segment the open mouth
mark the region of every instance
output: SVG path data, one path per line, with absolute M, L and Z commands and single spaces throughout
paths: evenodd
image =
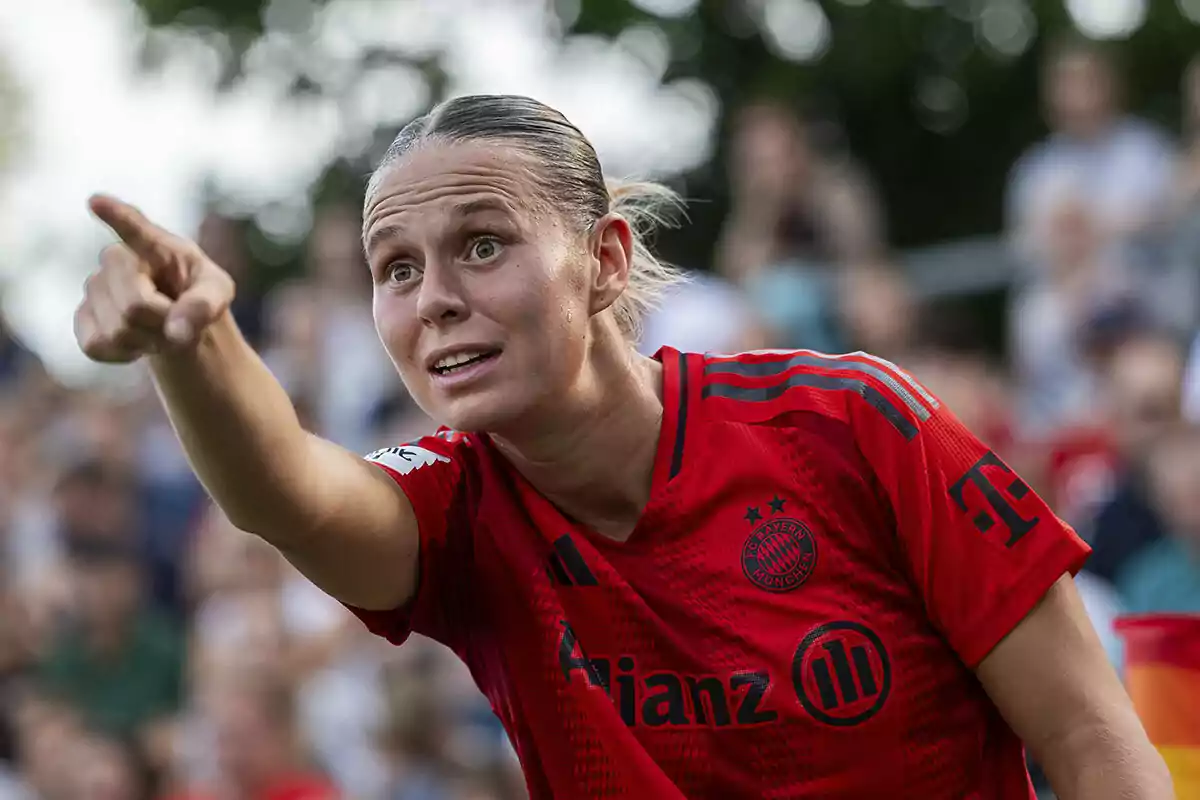
M 499 349 L 476 354 L 457 356 L 444 359 L 432 368 L 433 373 L 442 376 L 447 376 L 463 371 L 491 360 L 500 354 Z

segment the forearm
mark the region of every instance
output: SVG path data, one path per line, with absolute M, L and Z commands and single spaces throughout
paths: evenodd
M 301 426 L 289 396 L 246 341 L 228 313 L 206 330 L 194 351 L 152 357 L 150 361 L 155 386 L 195 473 L 234 525 L 272 540 L 309 516 L 304 506 L 307 497 L 305 472 L 309 463 L 309 435 Z
M 1139 724 L 1135 720 L 1122 731 L 1099 727 L 1078 731 L 1061 747 L 1051 750 L 1039 759 L 1059 800 L 1173 800 L 1176 796 L 1164 761 L 1146 737 Z

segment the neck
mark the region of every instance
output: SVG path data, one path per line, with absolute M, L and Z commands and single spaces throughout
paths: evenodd
M 534 487 L 568 516 L 603 535 L 622 541 L 629 536 L 649 498 L 653 468 L 663 413 L 661 364 L 638 354 L 618 332 L 595 337 L 584 370 L 567 398 L 556 397 L 554 414 L 538 414 L 536 425 L 492 437 L 498 448 Z

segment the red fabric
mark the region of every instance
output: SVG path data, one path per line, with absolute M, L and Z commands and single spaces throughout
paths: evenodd
M 336 790 L 327 780 L 317 777 L 299 775 L 286 778 L 274 784 L 267 790 L 256 795 L 252 800 L 336 800 L 339 796 Z M 168 800 L 217 800 L 217 796 L 201 792 L 180 794 Z
M 986 799 L 1033 798 L 1020 744 L 970 672 L 1064 572 L 1078 570 L 1088 549 L 1031 491 L 1025 491 L 936 400 L 885 361 L 790 352 L 718 358 L 664 351 L 664 415 L 649 504 L 628 542 L 614 543 L 570 522 L 520 478 L 482 436 L 422 440 L 420 447 L 445 457 L 393 476 L 412 499 L 420 521 L 422 557 L 418 594 L 408 611 L 359 614 L 372 630 L 398 643 L 414 630 L 446 643 L 464 659 L 515 743 L 533 797 L 782 798 L 944 797 Z

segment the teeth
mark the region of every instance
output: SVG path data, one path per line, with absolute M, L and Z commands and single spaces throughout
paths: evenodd
M 446 370 L 480 357 L 484 355 L 484 351 L 464 351 L 459 353 L 444 357 L 437 361 L 434 367 L 438 370 Z

